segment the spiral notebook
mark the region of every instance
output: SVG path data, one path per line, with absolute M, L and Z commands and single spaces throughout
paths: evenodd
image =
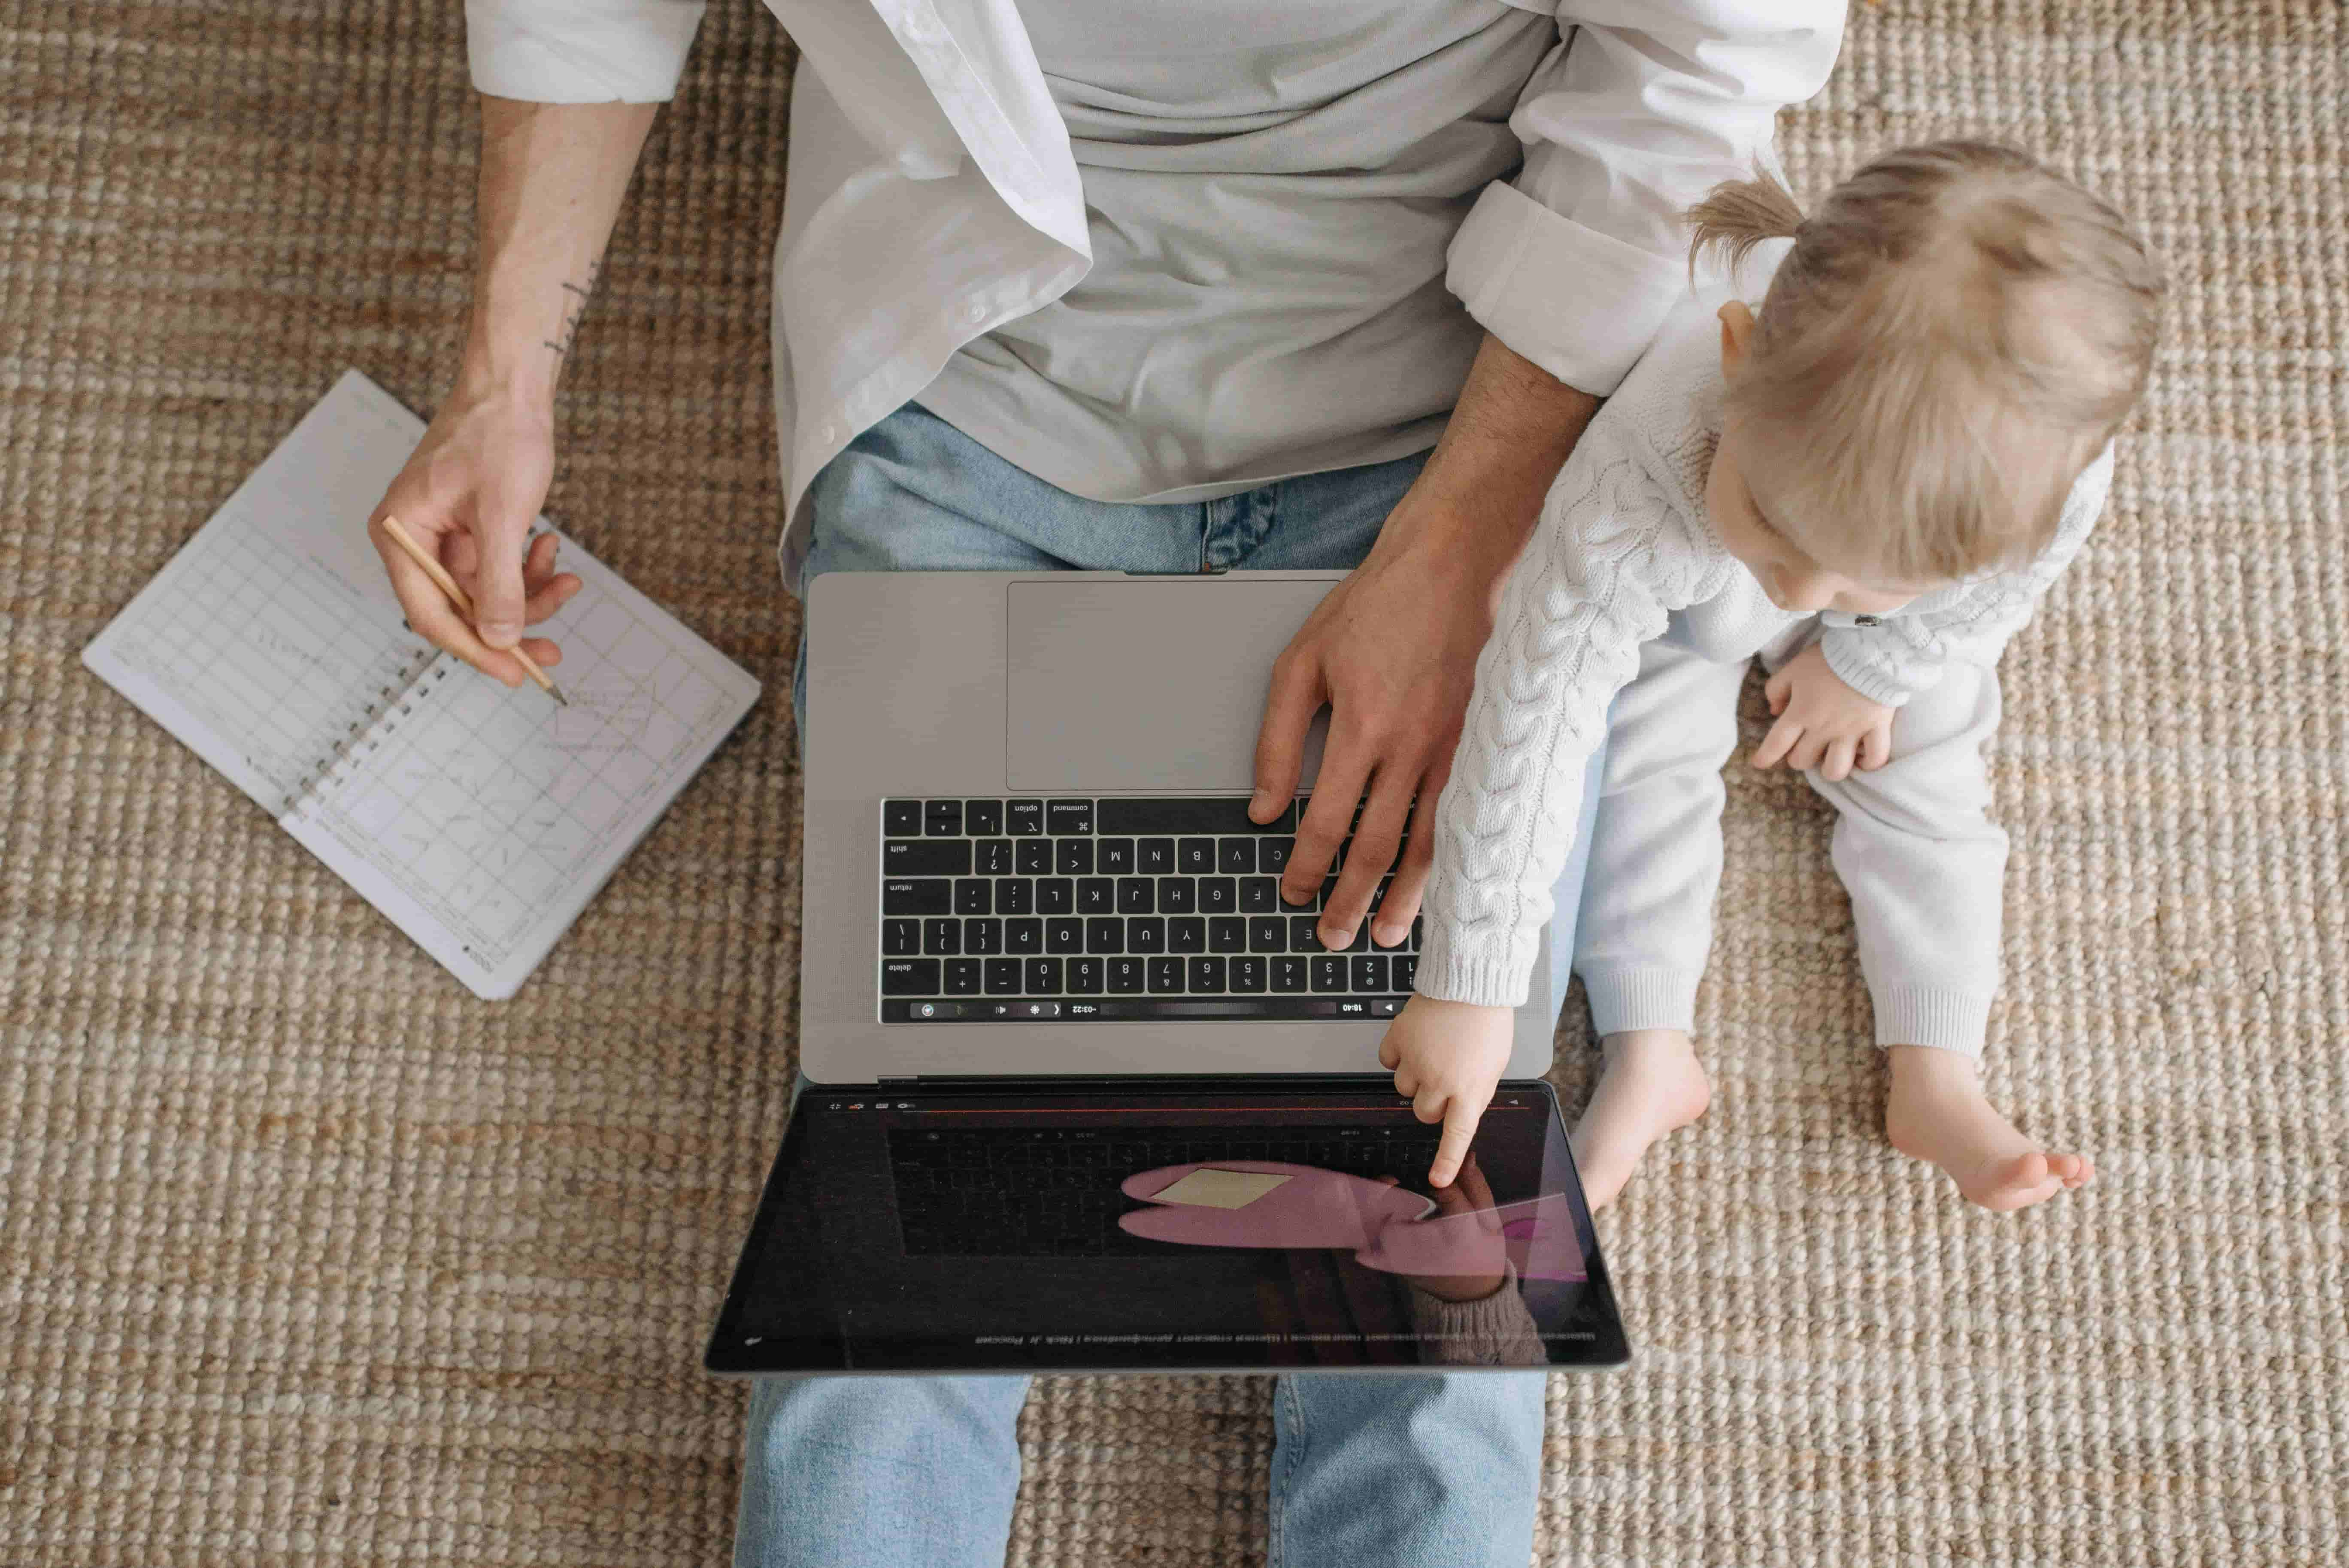
M 558 559 L 585 586 L 541 631 L 560 644 L 566 708 L 530 684 L 512 691 L 409 633 L 364 524 L 420 437 L 424 424 L 361 373 L 350 370 L 84 653 L 82 662 L 225 776 L 479 996 L 511 996 L 758 697 L 756 680 L 564 536 Z

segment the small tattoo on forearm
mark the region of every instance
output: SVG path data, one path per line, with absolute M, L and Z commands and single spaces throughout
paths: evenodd
M 600 258 L 590 263 L 584 283 L 564 282 L 560 286 L 571 298 L 565 301 L 564 311 L 558 331 L 558 338 L 543 340 L 543 345 L 560 356 L 567 356 L 600 273 Z

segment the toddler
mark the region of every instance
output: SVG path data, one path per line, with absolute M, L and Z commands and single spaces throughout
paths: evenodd
M 1753 761 L 1797 767 L 1838 811 L 1832 857 L 1851 900 L 1878 1039 L 1892 1058 L 1887 1127 L 1893 1146 L 1946 1171 L 1967 1199 L 1997 1211 L 2022 1208 L 2090 1180 L 2086 1157 L 2041 1149 L 1986 1101 L 1976 1071 L 1997 975 L 2005 836 L 1990 820 L 1982 748 L 2000 714 L 1994 666 L 2003 645 L 2080 548 L 2105 500 L 2113 433 L 2143 392 L 2161 285 L 2147 251 L 2110 206 L 2020 153 L 1990 144 L 1947 140 L 1881 157 L 1834 190 L 1809 217 L 1769 178 L 1722 186 L 1692 211 L 1692 258 L 1713 245 L 1775 268 L 1757 312 L 1723 289 L 1692 294 L 1580 439 L 1504 591 L 1448 786 L 1441 797 L 1416 995 L 1389 1029 L 1381 1057 L 1423 1120 L 1447 1123 L 1433 1180 L 1449 1181 L 1496 1081 L 1580 809 L 1581 779 L 1603 735 L 1608 746 L 1574 955 L 1604 1047 L 1604 1071 L 1573 1141 L 1592 1206 L 1612 1200 L 1650 1142 L 1702 1114 L 1710 1089 L 1689 1040 L 1721 861 L 1722 768 L 1736 741 L 1735 706 L 1748 659 L 1763 659 L 1774 723 Z

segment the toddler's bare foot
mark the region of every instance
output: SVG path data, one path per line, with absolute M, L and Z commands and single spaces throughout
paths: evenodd
M 1661 1029 L 1628 1031 L 1606 1037 L 1602 1043 L 1604 1060 L 1601 1077 L 1570 1140 L 1587 1201 L 1594 1212 L 1609 1204 L 1624 1186 L 1641 1155 L 1654 1140 L 1701 1118 L 1710 1103 L 1710 1086 L 1685 1032 Z
M 1942 1168 L 1967 1199 L 1994 1212 L 2016 1211 L 2086 1183 L 2094 1174 L 2093 1162 L 2081 1154 L 2046 1151 L 1992 1107 L 1982 1091 L 1975 1062 L 1961 1054 L 1916 1045 L 1890 1047 L 1892 1079 L 1887 1115 L 1887 1136 L 1898 1150 Z

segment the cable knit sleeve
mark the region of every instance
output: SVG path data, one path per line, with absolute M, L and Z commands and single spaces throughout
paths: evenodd
M 2038 600 L 2075 558 L 2102 511 L 2109 490 L 2114 458 L 2110 445 L 2076 479 L 2066 498 L 2054 538 L 2045 552 L 2020 570 L 2000 573 L 1930 596 L 1894 614 L 1873 619 L 1873 624 L 1837 611 L 1822 614 L 1821 650 L 1832 672 L 1863 696 L 1897 708 L 1939 682 L 1949 659 L 1961 656 L 1983 665 L 1993 664 L 2006 641 L 2030 619 Z
M 1434 855 L 1416 989 L 1429 997 L 1491 1006 L 1522 1005 L 1551 907 L 1550 890 L 1565 861 L 1579 810 L 1582 775 L 1603 735 L 1609 703 L 1638 671 L 1641 645 L 1664 631 L 1670 612 L 1685 604 L 1710 552 L 1702 534 L 1636 455 L 1619 421 L 1601 414 L 1583 437 L 1547 495 L 1533 537 L 1506 580 L 1493 637 L 1478 659 L 1475 689 L 1449 779 L 1437 805 Z

